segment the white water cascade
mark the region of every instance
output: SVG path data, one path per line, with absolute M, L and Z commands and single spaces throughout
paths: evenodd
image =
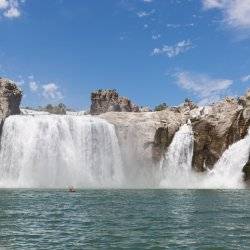
M 247 136 L 243 139 L 231 145 L 223 154 L 212 170 L 208 171 L 208 175 L 204 181 L 203 188 L 244 188 L 244 184 L 243 179 L 244 176 L 242 170 L 244 166 L 247 162 L 249 157 L 250 151 L 250 129 Z
M 244 188 L 243 174 L 242 169 L 248 160 L 250 152 L 250 130 L 245 138 L 231 145 L 223 154 L 212 170 L 208 170 L 203 173 L 197 173 L 192 168 L 193 147 L 194 139 L 191 125 L 185 124 L 177 131 L 168 149 L 162 164 L 162 174 L 163 178 L 160 184 L 161 187 L 166 188 L 206 188 L 211 189 Z
M 118 142 L 113 125 L 101 119 L 88 116 L 61 115 L 24 115 L 22 116 L 11 116 L 7 118 L 4 124 L 1 141 L 0 162 L 0 187 L 47 188 L 64 188 L 68 186 L 92 188 L 121 186 L 124 178 L 120 152 Z
M 183 124 L 180 128 L 176 133 L 165 155 L 165 158 L 162 163 L 162 171 L 163 179 L 160 184 L 161 187 L 168 188 L 187 188 L 191 187 L 192 183 L 189 183 L 195 174 L 192 168 L 192 164 L 193 150 L 194 140 L 192 128 L 191 124 Z

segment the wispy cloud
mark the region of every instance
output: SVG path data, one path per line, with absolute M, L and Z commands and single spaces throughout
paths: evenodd
M 186 28 L 195 26 L 195 24 L 193 23 L 179 24 L 178 24 L 169 23 L 165 25 L 167 26 L 165 27 L 173 29 L 182 28 Z
M 157 35 L 152 35 L 152 39 L 155 40 L 157 40 L 161 38 L 161 34 L 155 34 Z
M 150 16 L 155 13 L 155 9 L 152 10 L 148 12 L 146 11 L 140 11 L 136 13 L 139 18 L 141 18 L 145 17 Z
M 243 76 L 241 79 L 242 82 L 246 82 L 250 81 L 250 75 L 245 75 L 247 76 Z
M 12 19 L 20 17 L 21 15 L 20 5 L 26 2 L 24 1 L 26 0 L 0 0 L 0 15 L 1 15 L 7 18 Z
M 39 86 L 37 82 L 35 81 L 30 81 L 29 83 L 29 87 L 31 91 L 32 92 L 36 92 L 37 91 Z
M 63 96 L 60 90 L 59 89 L 58 85 L 57 85 L 54 83 L 47 83 L 49 84 L 42 85 L 42 89 L 43 89 L 42 95 L 47 99 L 62 99 L 63 97 Z
M 191 49 L 193 46 L 190 40 L 183 40 L 172 46 L 166 45 L 165 45 L 161 48 L 154 48 L 152 53 L 151 54 L 155 56 L 158 55 L 165 55 L 169 57 L 170 58 L 172 58 Z
M 228 79 L 212 78 L 205 74 L 201 74 L 191 73 L 186 71 L 182 71 L 175 74 L 174 75 L 177 84 L 182 88 L 189 91 L 200 99 L 200 103 L 198 104 L 202 105 L 210 103 L 219 100 L 222 96 L 226 94 L 229 89 L 229 87 L 233 84 L 233 80 Z
M 143 2 L 148 3 L 150 3 L 154 1 L 152 0 L 143 0 Z
M 248 0 L 203 0 L 203 6 L 205 10 L 213 9 L 217 9 L 221 11 L 223 15 L 223 21 L 230 27 L 232 27 L 238 29 L 250 29 L 250 1 Z

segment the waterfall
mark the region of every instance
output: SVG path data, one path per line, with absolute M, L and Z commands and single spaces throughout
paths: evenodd
M 204 188 L 243 188 L 244 186 L 242 169 L 247 162 L 249 157 L 250 149 L 250 129 L 247 136 L 243 139 L 231 145 L 223 154 L 212 170 L 208 171 L 208 175 L 204 183 Z
M 58 188 L 70 186 L 92 188 L 99 187 L 112 187 L 121 186 L 123 182 L 123 171 L 119 146 L 113 125 L 101 119 L 89 116 L 59 115 L 24 115 L 20 116 L 9 116 L 4 123 L 1 141 L 0 160 L 0 187 L 15 187 Z
M 203 173 L 197 173 L 192 168 L 193 144 L 194 141 L 192 129 L 191 125 L 185 124 L 177 131 L 167 151 L 161 167 L 162 176 L 162 180 L 160 183 L 160 187 L 167 188 L 207 188 L 212 189 L 242 188 L 244 187 L 243 174 L 242 169 L 248 160 L 250 151 L 250 130 L 245 138 L 233 144 L 225 151 L 212 170 L 208 170 Z
M 193 149 L 194 139 L 193 134 L 192 127 L 189 123 L 181 126 L 179 130 L 176 132 L 174 137 L 165 155 L 165 159 L 163 160 L 162 167 L 162 171 L 163 179 L 159 185 L 163 187 L 174 188 L 185 188 L 190 187 L 191 178 L 194 174 L 192 170 L 192 165 Z
M 245 138 L 231 145 L 223 154 L 212 170 L 208 170 L 203 173 L 197 173 L 192 168 L 192 163 L 194 139 L 191 123 L 182 125 L 176 133 L 161 163 L 160 169 L 146 161 L 137 166 L 139 161 L 134 159 L 134 155 L 143 154 L 134 144 L 138 141 L 138 146 L 141 142 L 139 138 L 123 141 L 123 145 L 119 146 L 114 126 L 104 120 L 96 117 L 81 115 L 51 115 L 34 113 L 30 114 L 8 117 L 5 121 L 3 128 L 0 147 L 0 187 L 43 188 L 65 188 L 69 186 L 88 188 L 138 187 L 185 188 L 244 188 L 243 174 L 242 169 L 248 160 L 250 149 L 250 131 Z M 122 164 L 122 152 L 124 161 Z M 136 150 L 135 154 L 131 152 Z

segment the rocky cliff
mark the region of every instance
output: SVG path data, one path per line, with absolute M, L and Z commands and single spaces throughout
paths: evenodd
M 232 98 L 227 98 L 221 101 L 206 107 L 199 107 L 188 101 L 178 107 L 167 107 L 165 110 L 156 112 L 124 113 L 109 112 L 101 115 L 100 116 L 115 125 L 120 143 L 123 148 L 125 153 L 124 158 L 128 159 L 129 154 L 133 159 L 137 159 L 137 165 L 144 164 L 149 161 L 151 165 L 160 161 L 164 156 L 167 149 L 170 144 L 175 133 L 181 125 L 185 124 L 189 119 L 192 124 L 195 139 L 194 143 L 193 166 L 197 171 L 204 171 L 208 168 L 212 168 L 229 145 L 245 137 L 250 125 L 249 113 L 250 107 L 250 92 L 240 100 Z
M 199 171 L 203 171 L 207 168 L 211 168 L 215 164 L 222 154 L 228 147 L 228 146 L 241 139 L 244 138 L 247 133 L 248 128 L 250 124 L 250 119 L 245 119 L 243 114 L 245 110 L 238 102 L 236 99 L 230 99 L 228 98 L 223 101 L 216 103 L 208 108 L 210 109 L 207 114 L 193 122 L 193 127 L 195 139 L 194 147 L 193 166 Z
M 3 78 L 0 77 L 0 124 L 1 122 L 0 130 L 2 126 L 5 118 L 9 116 L 9 115 L 20 114 L 20 108 L 19 108 L 22 96 L 22 93 L 20 89 L 10 80 Z
M 117 112 L 138 112 L 139 110 L 138 106 L 134 105 L 128 98 L 119 96 L 119 95 L 116 90 L 98 90 L 96 91 L 91 93 L 91 106 L 90 113 L 94 115 L 95 115 L 107 112 L 112 112 L 110 111 Z

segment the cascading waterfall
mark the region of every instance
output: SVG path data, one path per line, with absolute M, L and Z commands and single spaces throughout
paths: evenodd
M 77 187 L 112 187 L 121 186 L 123 182 L 123 171 L 119 146 L 113 125 L 101 119 L 88 116 L 61 115 L 24 115 L 22 116 L 11 116 L 7 118 L 4 124 L 1 141 L 0 162 L 0 187 L 22 187 L 55 188 L 66 187 L 70 185 Z
M 162 174 L 163 178 L 160 184 L 161 187 L 166 188 L 207 188 L 211 189 L 220 188 L 244 188 L 243 174 L 242 169 L 248 160 L 250 152 L 250 130 L 245 138 L 231 145 L 223 154 L 212 170 L 208 170 L 204 173 L 197 173 L 192 168 L 193 145 L 194 139 L 191 124 L 183 124 L 176 133 L 167 151 L 162 164 Z
M 243 139 L 231 145 L 223 154 L 212 170 L 208 171 L 208 175 L 204 182 L 203 188 L 244 188 L 243 176 L 244 177 L 242 170 L 244 166 L 247 162 L 249 157 L 250 151 L 250 129 L 247 136 Z
M 163 161 L 161 166 L 162 170 L 163 179 L 160 184 L 160 186 L 170 188 L 185 188 L 190 187 L 191 183 L 190 184 L 191 179 L 195 173 L 193 173 L 192 166 L 193 149 L 194 141 L 193 133 L 191 124 L 188 123 L 181 126 L 179 130 L 176 133 L 165 155 L 165 159 Z
M 148 183 L 146 177 L 150 175 L 153 183 L 159 183 L 160 188 L 244 188 L 243 174 L 242 169 L 248 160 L 250 149 L 250 130 L 246 137 L 230 146 L 215 165 L 213 169 L 202 173 L 195 172 L 192 168 L 192 163 L 194 139 L 191 123 L 182 125 L 175 135 L 161 163 L 159 174 L 154 175 L 144 166 L 140 166 L 141 170 L 131 178 L 130 170 L 136 166 L 124 169 L 119 145 L 114 126 L 104 120 L 95 117 L 80 115 L 50 115 L 38 113 L 27 114 L 25 115 L 8 117 L 5 121 L 1 138 L 0 159 L 0 187 L 45 188 L 64 188 L 68 186 L 87 188 L 143 187 L 141 183 Z M 129 153 L 125 151 L 123 157 L 129 157 Z M 157 187 L 157 184 L 152 184 L 152 187 Z

